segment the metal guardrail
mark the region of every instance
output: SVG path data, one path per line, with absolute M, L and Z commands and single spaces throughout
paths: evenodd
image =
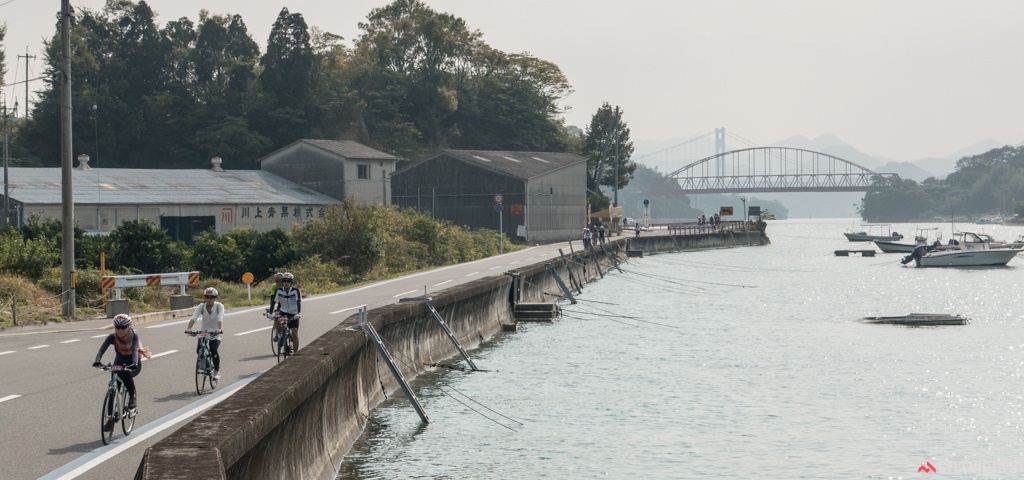
M 680 223 L 663 225 L 668 229 L 670 235 L 689 235 L 719 233 L 737 231 L 748 231 L 748 222 L 740 221 L 723 221 L 712 225 L 708 223 L 700 225 L 695 222 L 691 223 Z
M 101 279 L 101 288 L 104 291 L 111 289 L 116 289 L 116 299 L 121 301 L 121 288 L 153 286 L 180 286 L 180 295 L 185 295 L 185 287 L 189 285 L 199 285 L 199 271 L 192 272 L 181 272 L 158 274 L 124 275 L 125 276 L 103 276 Z

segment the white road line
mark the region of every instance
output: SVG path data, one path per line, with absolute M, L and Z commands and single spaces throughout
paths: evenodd
M 504 265 L 501 265 L 497 266 L 489 268 L 489 270 L 492 270 L 502 268 L 504 267 Z
M 368 306 L 364 304 L 359 306 L 353 307 L 331 312 L 328 313 L 331 314 L 336 314 L 344 312 L 351 310 L 355 310 L 364 307 Z
M 152 355 L 151 359 L 152 358 L 156 358 L 174 353 L 178 352 L 180 350 L 169 350 L 171 351 L 162 352 L 158 354 Z
M 63 341 L 60 343 L 65 344 L 72 343 L 80 341 L 82 339 L 74 339 L 70 340 Z
M 436 284 L 434 284 L 434 286 L 438 286 L 446 284 L 451 282 L 454 281 L 450 279 Z
M 512 264 L 512 265 L 520 263 L 519 261 L 514 261 L 509 263 Z
M 253 330 L 237 333 L 236 332 L 235 336 L 241 336 L 261 331 L 267 330 L 273 327 L 272 326 L 272 325 L 264 327 Z
M 481 272 L 475 272 L 465 275 L 467 277 L 479 274 Z
M 189 318 L 179 321 L 165 324 L 149 326 L 148 326 L 144 328 L 150 329 L 163 328 L 175 325 L 178 325 L 186 323 L 192 319 Z M 242 312 L 237 312 L 240 313 Z
M 65 479 L 71 479 L 79 476 L 109 459 L 167 429 L 221 402 L 266 371 L 264 370 L 238 382 L 229 389 L 223 390 L 203 399 L 164 416 L 152 423 L 135 430 L 130 437 L 120 437 L 107 446 L 98 448 L 40 478 L 48 480 Z
M 22 395 L 10 395 L 0 398 L 0 403 L 17 398 L 18 398 Z
M 40 345 L 36 346 L 26 348 L 29 350 L 31 350 L 43 348 L 49 347 L 51 345 Z
M 104 334 L 100 335 L 93 336 L 90 338 L 99 338 L 108 336 L 110 334 Z
M 411 290 L 413 291 L 404 292 L 393 296 L 393 298 L 396 298 L 403 297 L 411 293 L 416 293 L 420 291 L 418 290 Z
M 15 351 L 3 351 L 5 352 L 0 352 L 0 355 L 4 355 L 8 354 L 15 353 Z

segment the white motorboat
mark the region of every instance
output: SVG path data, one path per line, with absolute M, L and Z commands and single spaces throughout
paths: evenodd
M 938 231 L 936 226 L 931 228 L 918 228 L 915 236 L 914 243 L 901 242 L 893 240 L 876 239 L 872 242 L 884 253 L 911 253 L 917 246 L 929 244 L 929 231 Z M 942 236 L 941 232 L 933 234 L 936 242 L 940 243 Z
M 1004 266 L 1019 253 L 1024 250 L 1024 248 L 994 247 L 982 237 L 972 232 L 958 232 L 951 241 L 954 248 L 944 250 L 934 249 L 926 245 L 920 245 L 909 255 L 904 258 L 901 263 L 906 264 L 914 260 L 919 267 L 966 267 L 989 266 Z
M 861 226 L 867 227 L 866 230 L 854 232 L 845 232 L 844 235 L 850 242 L 865 242 L 879 240 L 897 241 L 905 238 L 900 234 L 889 229 L 889 224 L 865 224 Z

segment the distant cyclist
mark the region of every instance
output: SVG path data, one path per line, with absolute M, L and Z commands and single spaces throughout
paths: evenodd
M 190 320 L 187 328 L 185 332 L 190 333 L 193 325 L 201 315 L 202 319 L 199 331 L 209 333 L 209 348 L 212 356 L 214 367 L 213 379 L 220 379 L 220 374 L 219 370 L 220 360 L 218 350 L 222 338 L 224 310 L 224 306 L 216 300 L 219 296 L 219 292 L 213 287 L 205 288 L 204 295 L 204 303 L 198 305 Z M 197 342 L 197 355 L 201 346 Z
M 289 319 L 287 323 L 287 328 L 291 329 L 291 333 L 295 351 L 299 350 L 299 339 L 298 335 L 299 321 L 296 317 L 301 311 L 301 293 L 298 288 L 293 287 L 294 279 L 294 275 L 288 272 L 282 274 L 281 285 L 274 294 L 271 299 L 269 311 L 272 312 L 278 311 Z
M 114 365 L 130 367 L 132 370 L 122 370 L 117 372 L 129 395 L 128 409 L 133 409 L 137 407 L 137 392 L 134 379 L 141 371 L 140 353 L 141 345 L 138 334 L 132 329 L 132 318 L 125 314 L 118 314 L 113 318 L 114 332 L 106 337 L 95 358 L 93 366 L 98 368 L 102 365 L 101 360 L 105 352 L 110 345 L 114 345 L 115 351 Z

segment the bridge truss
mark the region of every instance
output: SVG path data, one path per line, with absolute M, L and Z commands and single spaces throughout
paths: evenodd
M 888 186 L 900 180 L 897 174 L 879 173 L 852 162 L 827 154 L 808 150 L 784 147 L 755 147 L 724 152 L 690 163 L 666 176 L 677 181 L 685 194 L 764 192 L 843 192 L 866 191 L 875 188 Z

